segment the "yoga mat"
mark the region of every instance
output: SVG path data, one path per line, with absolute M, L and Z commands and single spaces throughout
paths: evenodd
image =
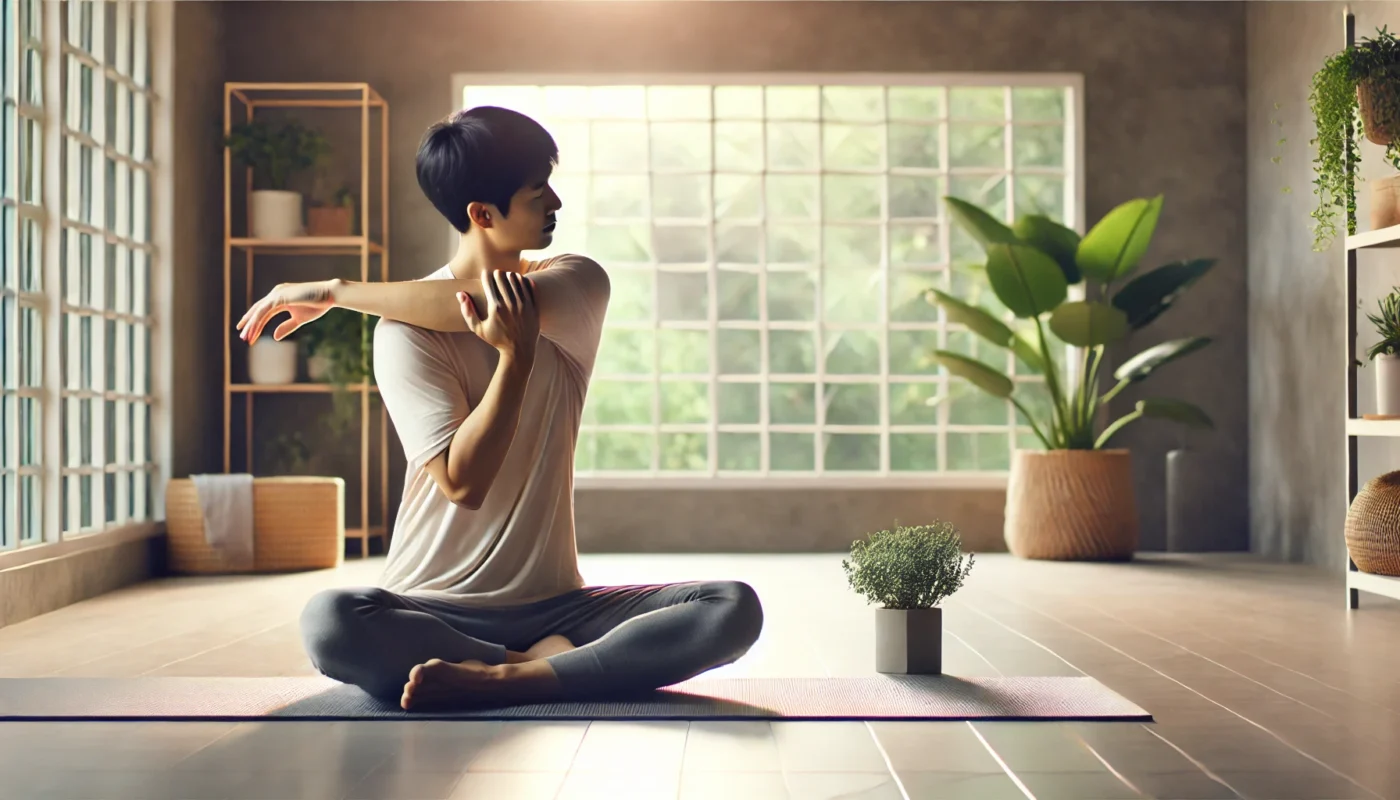
M 227 678 L 221 677 L 0 679 L 0 720 L 258 720 L 281 719 L 351 720 L 387 719 L 596 720 L 772 720 L 1050 720 L 1151 721 L 1150 714 L 1090 677 L 1017 677 L 881 676 L 842 678 L 791 678 L 697 679 L 625 700 L 547 703 L 453 711 L 407 711 L 324 677 Z

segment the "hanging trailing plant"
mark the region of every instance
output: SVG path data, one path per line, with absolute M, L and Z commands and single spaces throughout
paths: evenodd
M 1314 251 L 1325 250 L 1337 235 L 1337 215 L 1346 213 L 1348 234 L 1355 234 L 1356 200 L 1354 178 L 1361 160 L 1359 144 L 1362 137 L 1386 147 L 1385 157 L 1396 169 L 1400 169 L 1400 41 L 1383 26 L 1375 37 L 1365 38 L 1353 46 L 1330 56 L 1312 79 L 1309 100 L 1317 133 L 1311 142 L 1316 152 L 1314 162 L 1317 205 L 1311 216 L 1314 220 Z

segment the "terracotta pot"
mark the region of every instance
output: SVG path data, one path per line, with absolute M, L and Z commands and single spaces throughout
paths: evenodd
M 1367 80 L 1359 83 L 1357 87 L 1358 102 L 1366 138 L 1377 145 L 1386 146 L 1400 138 L 1400 83 L 1388 80 Z
M 1058 450 L 1044 451 L 1018 450 L 1015 454 L 1007 490 L 1005 536 L 1010 552 L 1022 558 L 1054 560 L 1127 560 L 1133 557 L 1138 543 L 1139 523 L 1131 471 L 1131 456 L 1128 450 Z
M 1349 554 L 1361 572 L 1400 577 L 1400 472 L 1390 472 L 1366 482 L 1350 505 L 1345 522 L 1345 539 Z
M 312 207 L 307 210 L 308 220 L 308 236 L 346 237 L 352 235 L 353 227 L 353 220 L 352 209 L 345 207 Z
M 1400 224 L 1400 174 L 1371 182 L 1370 222 L 1372 230 L 1379 230 Z

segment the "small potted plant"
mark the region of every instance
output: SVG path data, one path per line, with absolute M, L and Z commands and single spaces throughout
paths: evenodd
M 303 235 L 303 196 L 289 188 L 292 177 L 297 173 L 315 166 L 330 150 L 328 142 L 321 134 L 291 120 L 276 128 L 261 120 L 233 127 L 224 144 L 239 164 L 252 170 L 254 189 L 250 196 L 249 223 L 250 236 L 257 239 L 284 239 Z
M 1314 250 L 1325 250 L 1336 236 L 1338 214 L 1348 212 L 1348 234 L 1356 234 L 1353 214 L 1356 207 L 1354 179 L 1361 161 L 1360 137 L 1384 147 L 1387 161 L 1400 170 L 1400 41 L 1383 26 L 1373 38 L 1365 38 L 1353 46 L 1330 56 L 1313 78 L 1309 100 L 1316 127 L 1314 169 L 1317 206 L 1314 212 Z M 1400 224 L 1400 176 L 1390 176 L 1372 184 L 1371 222 L 1373 230 Z M 1360 124 L 1348 135 L 1347 127 L 1360 117 Z
M 1376 385 L 1378 414 L 1382 416 L 1400 416 L 1400 291 L 1392 291 L 1389 295 L 1378 301 L 1378 313 L 1367 315 L 1381 339 L 1369 349 L 1367 355 L 1377 366 Z
M 307 356 L 307 373 L 312 381 L 330 383 L 335 387 L 333 398 L 333 412 L 329 422 L 333 432 L 342 432 L 355 413 L 355 397 L 346 390 L 349 385 L 363 382 L 372 375 L 372 353 L 369 318 L 360 313 L 344 309 L 330 309 L 315 325 L 307 326 L 298 332 Z
M 310 237 L 348 237 L 354 235 L 355 224 L 355 203 L 353 195 L 348 187 L 342 187 L 335 193 L 334 198 L 330 203 L 315 203 L 307 212 L 307 232 Z
M 959 532 L 948 522 L 936 521 L 930 524 L 908 527 L 896 525 L 895 531 L 882 530 L 852 543 L 849 559 L 843 560 L 842 565 L 852 589 L 880 607 L 876 609 L 876 668 L 878 672 L 900 674 L 941 674 L 942 619 L 940 603 L 959 589 L 972 569 L 974 557 L 969 553 L 964 561 Z

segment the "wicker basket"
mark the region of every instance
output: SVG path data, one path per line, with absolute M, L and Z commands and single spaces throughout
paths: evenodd
M 342 563 L 344 551 L 344 481 L 337 477 L 270 477 L 253 479 L 255 563 L 251 569 L 239 569 L 206 542 L 202 514 L 194 482 L 188 478 L 170 480 L 166 493 L 167 542 L 170 570 L 175 573 L 206 574 L 249 572 L 270 572 L 334 568 Z
M 1354 499 L 1348 511 L 1345 524 L 1345 540 L 1351 558 L 1361 572 L 1391 576 L 1400 576 L 1400 471 L 1394 471 L 1368 481 Z

